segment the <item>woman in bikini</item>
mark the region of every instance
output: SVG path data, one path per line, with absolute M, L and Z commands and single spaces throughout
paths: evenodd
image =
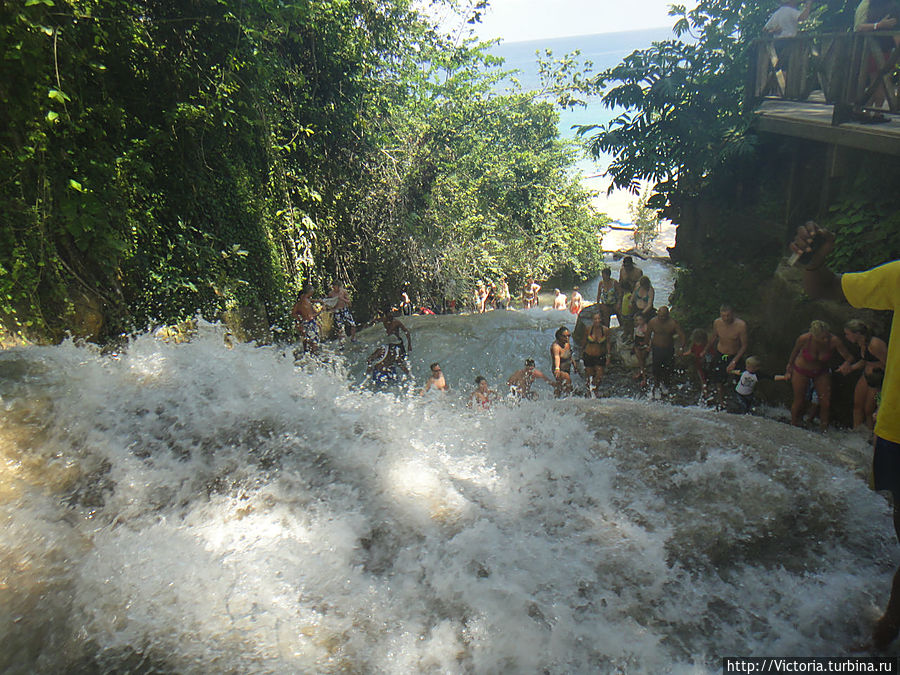
M 809 331 L 798 337 L 790 356 L 786 370 L 786 377 L 791 381 L 793 390 L 793 401 L 791 411 L 791 421 L 793 425 L 800 426 L 809 382 L 812 382 L 819 399 L 821 429 L 826 431 L 829 421 L 831 385 L 831 375 L 830 362 L 835 351 L 846 359 L 838 371 L 844 373 L 848 372 L 852 358 L 842 341 L 831 333 L 826 323 L 815 319 L 811 324 Z
M 844 324 L 844 338 L 859 351 L 860 359 L 850 366 L 850 371 L 857 371 L 861 373 L 854 390 L 853 425 L 855 429 L 866 423 L 870 428 L 874 425 L 872 420 L 875 409 L 876 390 L 868 385 L 866 375 L 870 375 L 876 369 L 884 370 L 887 354 L 887 345 L 882 339 L 872 336 L 870 327 L 864 321 L 853 319 Z
M 601 308 L 602 320 L 604 326 L 609 327 L 612 314 L 617 314 L 619 310 L 618 306 L 620 287 L 619 283 L 611 277 L 611 269 L 607 267 L 601 271 L 601 279 L 598 285 L 596 297 L 596 301 Z
M 598 387 L 603 376 L 608 359 L 608 342 L 609 330 L 604 324 L 603 312 L 598 312 L 593 315 L 591 327 L 584 333 L 582 344 L 582 358 L 585 368 L 585 374 L 587 381 L 589 398 L 599 398 Z
M 654 308 L 655 290 L 652 286 L 651 281 L 648 277 L 644 276 L 639 281 L 632 297 L 631 307 L 634 314 L 641 313 L 646 317 L 648 321 L 655 315 Z
M 553 374 L 556 380 L 555 385 L 555 396 L 559 397 L 572 391 L 571 373 L 572 357 L 570 341 L 570 330 L 562 325 L 555 333 L 555 340 L 551 346 L 550 353 Z

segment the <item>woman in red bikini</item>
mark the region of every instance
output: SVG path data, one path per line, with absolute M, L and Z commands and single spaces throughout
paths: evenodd
M 826 323 L 815 319 L 810 326 L 809 332 L 802 334 L 797 340 L 791 353 L 786 370 L 786 377 L 791 382 L 794 396 L 791 411 L 791 421 L 793 425 L 800 426 L 809 383 L 812 382 L 818 395 L 820 409 L 819 413 L 822 431 L 826 430 L 829 422 L 831 386 L 831 372 L 830 363 L 835 350 L 846 359 L 837 371 L 843 374 L 849 372 L 852 357 L 840 339 L 831 333 Z

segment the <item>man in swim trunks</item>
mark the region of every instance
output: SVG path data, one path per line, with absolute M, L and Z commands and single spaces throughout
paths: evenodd
M 554 293 L 553 310 L 565 310 L 567 306 L 567 299 L 565 294 L 563 294 L 558 288 L 554 289 Z
M 670 315 L 668 308 L 664 306 L 659 308 L 655 317 L 649 321 L 647 328 L 650 340 L 652 360 L 652 370 L 654 382 L 653 387 L 661 386 L 663 393 L 667 393 L 674 364 L 675 349 L 674 344 L 674 338 L 677 333 L 681 342 L 680 349 L 683 349 L 687 342 L 685 334 L 680 325 Z
M 404 358 L 407 352 L 411 351 L 411 336 L 409 331 L 402 322 L 395 318 L 392 310 L 386 310 L 382 319 L 383 325 L 390 342 L 389 343 L 399 344 L 402 349 L 403 341 L 400 335 L 401 330 L 406 336 L 407 345 L 403 352 Z
M 709 374 L 709 382 L 716 385 L 717 395 L 717 409 L 724 409 L 724 385 L 728 378 L 729 371 L 737 369 L 741 358 L 748 348 L 747 325 L 742 319 L 735 317 L 733 308 L 727 304 L 723 304 L 720 308 L 720 317 L 715 319 L 707 348 L 707 352 L 713 356 Z
M 320 335 L 317 318 L 321 310 L 314 310 L 311 300 L 313 290 L 311 284 L 305 284 L 297 298 L 297 301 L 293 307 L 291 313 L 296 322 L 296 327 L 302 338 L 304 351 L 314 354 L 318 353 L 318 344 L 320 340 Z
M 405 353 L 402 343 L 392 342 L 378 347 L 367 359 L 367 371 L 378 388 L 401 380 L 401 373 L 406 376 L 410 375 Z
M 535 367 L 535 363 L 533 359 L 526 359 L 523 369 L 518 370 L 509 377 L 508 382 L 510 389 L 510 393 L 519 398 L 534 399 L 537 395 L 530 390 L 535 380 L 539 378 L 544 380 L 551 384 L 555 383 Z
M 441 392 L 445 392 L 449 391 L 449 386 L 446 382 L 440 365 L 439 363 L 432 363 L 430 366 L 430 375 L 424 388 L 421 393 L 424 397 L 432 388 L 436 391 Z
M 834 235 L 811 222 L 799 227 L 790 249 L 797 254 L 812 254 L 804 274 L 804 287 L 809 297 L 845 300 L 854 307 L 894 311 L 883 383 L 881 407 L 876 421 L 873 466 L 875 490 L 890 491 L 893 496 L 893 517 L 895 532 L 900 541 L 900 320 L 896 317 L 900 306 L 900 259 L 890 262 L 864 272 L 836 275 L 825 265 L 826 256 L 834 249 Z M 900 632 L 900 567 L 894 575 L 890 599 L 884 614 L 877 622 L 873 632 L 872 643 L 877 649 L 886 649 Z M 823 243 L 813 252 L 813 239 Z
M 338 281 L 332 282 L 332 288 L 327 297 L 335 299 L 332 310 L 335 325 L 344 331 L 346 336 L 349 330 L 349 336 L 352 342 L 356 342 L 356 324 L 349 308 L 350 302 L 350 298 L 348 293 Z

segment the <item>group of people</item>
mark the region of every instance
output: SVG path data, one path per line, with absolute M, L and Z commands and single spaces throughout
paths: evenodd
M 492 281 L 488 282 L 479 281 L 476 286 L 473 297 L 473 311 L 476 313 L 483 313 L 490 309 L 507 309 L 511 308 L 511 296 L 508 284 L 505 277 L 501 277 L 496 283 Z

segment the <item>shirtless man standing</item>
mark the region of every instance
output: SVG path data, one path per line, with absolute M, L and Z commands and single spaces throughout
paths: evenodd
M 356 342 L 356 324 L 352 315 L 349 309 L 350 302 L 350 298 L 348 293 L 338 281 L 332 282 L 332 289 L 327 297 L 335 299 L 332 311 L 334 316 L 334 321 L 336 325 L 343 329 L 346 336 L 349 327 L 349 336 L 352 342 Z
M 531 400 L 537 395 L 531 391 L 531 387 L 537 378 L 543 379 L 549 383 L 555 385 L 554 381 L 535 368 L 535 363 L 533 359 L 526 359 L 524 368 L 517 371 L 510 376 L 508 380 L 508 385 L 510 388 L 510 392 L 519 398 L 525 398 Z
M 569 300 L 569 311 L 576 316 L 580 313 L 583 307 L 583 297 L 580 293 L 579 287 L 575 285 Z
M 303 340 L 304 351 L 314 354 L 318 353 L 318 343 L 320 339 L 320 335 L 317 318 L 321 310 L 314 311 L 311 300 L 313 290 L 311 285 L 306 284 L 301 291 L 290 313 L 295 320 L 297 329 Z
M 650 339 L 652 358 L 652 370 L 654 381 L 654 390 L 657 385 L 661 385 L 663 393 L 667 393 L 674 364 L 675 349 L 673 344 L 676 333 L 681 341 L 680 350 L 684 348 L 687 342 L 685 334 L 680 325 L 670 316 L 668 308 L 664 306 L 659 308 L 656 315 L 648 324 L 647 328 Z
M 729 304 L 723 304 L 720 308 L 720 317 L 714 321 L 707 352 L 713 355 L 709 376 L 709 382 L 715 384 L 717 389 L 717 409 L 722 409 L 724 401 L 724 386 L 728 376 L 728 371 L 737 369 L 741 358 L 745 353 L 748 347 L 747 326 L 743 320 L 734 316 L 734 310 Z

